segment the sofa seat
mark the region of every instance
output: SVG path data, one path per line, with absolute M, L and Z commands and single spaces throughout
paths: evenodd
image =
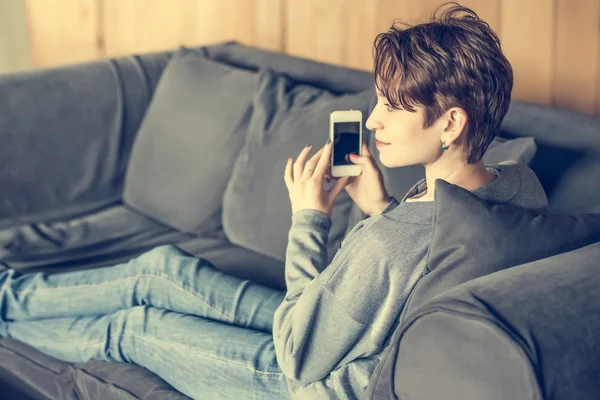
M 12 383 L 12 388 L 0 386 L 1 399 L 54 399 L 58 400 L 81 399 L 183 399 L 187 398 L 149 370 L 132 364 L 95 361 L 78 364 L 62 362 L 18 341 L 0 337 L 0 381 Z M 214 237 L 192 237 L 181 234 L 172 237 L 179 247 L 190 254 L 207 259 L 218 268 L 241 278 L 249 278 L 275 288 L 283 288 L 283 267 L 280 261 L 229 243 L 222 231 L 214 233 Z M 34 269 L 58 272 L 64 269 L 90 268 L 91 263 L 109 265 L 124 261 L 138 253 L 146 250 L 146 246 L 137 249 L 112 254 L 108 252 L 102 255 L 96 255 L 96 261 L 82 259 L 70 262 L 68 268 L 58 265 L 48 265 Z M 261 274 L 257 276 L 259 269 Z

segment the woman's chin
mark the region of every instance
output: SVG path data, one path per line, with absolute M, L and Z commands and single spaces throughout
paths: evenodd
M 380 157 L 379 157 L 381 164 L 388 168 L 397 168 L 410 166 L 420 164 L 417 162 L 408 162 L 405 160 L 393 159 L 386 157 L 382 157 L 380 153 Z
M 379 158 L 379 159 L 382 165 L 388 168 L 395 168 L 395 164 L 394 160 L 381 154 L 381 152 L 380 151 Z

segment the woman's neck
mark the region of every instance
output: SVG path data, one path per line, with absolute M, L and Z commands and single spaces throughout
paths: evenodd
M 462 164 L 460 167 L 451 169 L 447 168 L 443 168 L 435 165 L 425 166 L 427 188 L 425 193 L 417 195 L 417 197 L 413 197 L 411 201 L 434 201 L 435 179 L 441 179 L 470 191 L 472 191 L 493 181 L 497 177 L 492 172 L 488 171 L 483 162 L 479 161 L 478 163 L 472 164 Z

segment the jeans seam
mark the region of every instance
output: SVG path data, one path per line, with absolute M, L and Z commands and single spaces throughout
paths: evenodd
M 197 354 L 204 357 L 220 361 L 225 363 L 243 367 L 255 373 L 265 375 L 283 375 L 283 372 L 263 371 L 250 367 L 241 363 L 228 360 L 219 357 L 206 355 L 206 354 L 199 351 L 193 349 L 193 347 L 175 344 L 169 344 L 169 347 L 178 347 L 183 349 L 188 352 Z M 145 337 L 138 334 L 132 333 L 125 333 L 119 336 L 119 338 L 130 337 L 134 337 L 140 340 L 153 343 L 157 343 L 163 347 L 164 347 L 163 342 Z
M 228 321 L 235 324 L 235 319 L 231 319 L 226 315 L 222 312 L 191 292 L 187 290 L 176 284 L 171 280 L 162 276 L 158 275 L 150 274 L 143 274 L 130 277 L 116 279 L 111 281 L 94 284 L 88 284 L 74 285 L 66 287 L 56 288 L 52 288 L 32 289 L 31 292 L 42 292 L 70 290 L 74 288 L 94 287 L 113 283 L 125 280 L 129 280 L 144 277 L 151 277 L 160 279 L 168 282 L 172 285 L 177 289 L 193 297 L 198 300 L 202 303 L 208 308 L 213 310 L 219 314 Z M 20 290 L 13 289 L 13 291 L 19 294 L 23 294 Z

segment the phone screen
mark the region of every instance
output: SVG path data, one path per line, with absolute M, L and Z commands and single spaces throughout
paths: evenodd
M 360 122 L 336 122 L 333 126 L 334 133 L 333 156 L 333 165 L 337 166 L 342 165 L 355 165 L 350 161 L 346 159 L 347 155 L 351 153 L 359 154 L 361 145 L 360 140 Z

